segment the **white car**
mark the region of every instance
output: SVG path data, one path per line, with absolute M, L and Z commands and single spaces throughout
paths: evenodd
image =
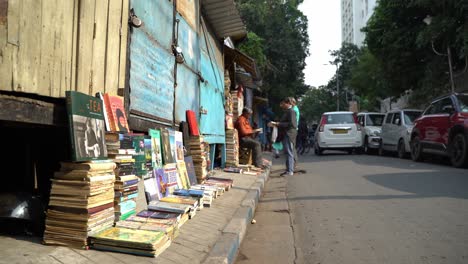
M 378 150 L 380 146 L 381 136 L 381 129 L 385 115 L 385 114 L 373 112 L 362 112 L 357 115 L 358 120 L 359 124 L 363 127 L 363 144 L 362 149 L 365 153 L 369 153 L 371 149 Z
M 379 150 L 379 154 L 383 155 L 385 151 L 397 152 L 399 158 L 404 158 L 410 151 L 410 137 L 413 127 L 413 122 L 421 115 L 422 111 L 417 109 L 406 109 L 402 110 L 393 110 L 388 112 L 385 117 L 384 124 L 382 125 L 381 140 L 381 144 Z
M 340 112 L 327 112 L 322 115 L 320 123 L 316 131 L 314 149 L 316 155 L 321 155 L 324 150 L 344 150 L 351 154 L 356 149 L 361 148 L 363 139 L 361 126 L 358 122 L 357 117 L 353 112 Z

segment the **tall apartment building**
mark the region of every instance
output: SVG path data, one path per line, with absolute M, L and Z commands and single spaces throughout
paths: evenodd
M 341 19 L 342 41 L 344 42 L 356 44 L 358 46 L 362 46 L 365 36 L 361 30 L 366 24 L 373 12 L 374 8 L 376 4 L 376 0 L 341 0 Z

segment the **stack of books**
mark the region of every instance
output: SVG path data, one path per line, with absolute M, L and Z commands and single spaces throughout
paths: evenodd
M 232 110 L 233 116 L 233 120 L 237 120 L 240 115 L 242 114 L 242 110 L 244 106 L 242 93 L 239 97 L 238 95 L 238 91 L 237 90 L 233 90 L 232 92 L 231 90 L 231 95 L 233 103 L 233 112 Z
M 171 245 L 171 239 L 164 232 L 125 228 L 121 227 L 112 227 L 91 236 L 90 240 L 92 248 L 100 250 L 119 252 L 137 255 L 156 257 Z
M 118 175 L 115 182 L 114 203 L 115 217 L 115 221 L 124 220 L 130 216 L 136 213 L 136 200 L 138 196 L 138 188 L 139 178 L 134 175 Z
M 113 201 L 114 199 L 115 163 L 108 160 L 97 160 L 93 161 L 78 163 L 70 162 L 62 162 L 60 171 L 56 172 L 52 181 L 51 193 L 47 212 L 46 225 L 44 236 L 44 243 L 46 244 L 67 246 L 77 248 L 88 248 L 87 240 L 88 236 L 112 226 L 114 222 L 114 210 Z
M 208 172 L 207 172 L 209 152 L 209 145 L 204 141 L 203 136 L 190 136 L 189 142 L 190 150 L 192 157 L 194 168 L 198 183 L 202 181 L 207 177 Z
M 231 167 L 229 166 L 236 167 L 239 165 L 239 142 L 237 129 L 226 129 L 226 166 Z

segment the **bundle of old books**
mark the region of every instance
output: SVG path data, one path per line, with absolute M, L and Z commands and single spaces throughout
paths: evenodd
M 163 232 L 173 240 L 178 234 L 179 227 L 188 219 L 188 216 L 183 219 L 181 214 L 175 213 L 157 211 L 143 210 L 137 214 L 130 217 L 125 220 L 118 221 L 115 226 L 125 228 L 142 230 Z
M 118 252 L 143 256 L 156 257 L 171 245 L 171 239 L 165 232 L 126 228 L 122 227 L 112 227 L 102 231 L 90 237 L 90 243 L 92 248 L 99 250 Z
M 158 201 L 151 201 L 148 205 L 148 210 L 152 211 L 165 212 L 178 213 L 182 215 L 187 214 L 190 220 L 195 216 L 198 209 L 198 200 L 190 197 L 180 197 L 175 195 L 171 195 L 162 198 Z
M 257 175 L 257 176 L 263 173 L 264 171 L 263 169 L 256 167 L 252 165 L 247 165 L 241 164 L 237 167 L 241 169 L 242 169 L 242 174 L 251 175 Z
M 198 200 L 200 208 L 205 207 L 210 207 L 212 203 L 213 199 L 213 192 L 211 191 L 207 191 L 195 189 L 187 189 L 189 190 L 183 189 L 178 189 L 173 192 L 174 195 L 189 197 L 192 197 Z
M 239 165 L 239 141 L 238 136 L 237 129 L 226 129 L 226 166 L 231 166 L 235 167 Z
M 203 136 L 199 135 L 200 136 L 190 136 L 189 142 L 190 150 L 192 157 L 194 168 L 198 183 L 202 181 L 207 177 L 207 171 L 209 152 L 209 145 L 204 141 Z
M 231 90 L 231 95 L 233 103 L 233 120 L 237 120 L 238 117 L 242 114 L 242 110 L 244 106 L 242 93 L 239 93 L 238 90 L 233 90 L 232 92 Z
M 46 227 L 44 235 L 44 243 L 52 245 L 60 245 L 78 248 L 86 248 L 88 245 L 87 240 L 88 236 L 112 226 L 114 222 L 114 184 L 115 178 L 114 171 L 116 164 L 111 161 L 107 160 L 105 161 L 92 161 L 80 163 L 66 162 L 62 162 L 60 171 L 55 172 L 52 182 L 51 193 L 46 220 Z
M 233 181 L 234 180 L 230 179 L 215 177 L 210 177 L 203 183 L 206 185 L 210 185 L 217 186 L 223 188 L 224 188 L 225 191 L 229 191 L 232 187 L 233 185 Z

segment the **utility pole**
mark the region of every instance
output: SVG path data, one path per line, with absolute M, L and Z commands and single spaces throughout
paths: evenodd
M 340 92 L 339 87 L 339 67 L 337 63 L 336 65 L 337 69 L 336 72 L 336 76 L 337 92 L 337 111 L 340 111 L 340 105 L 339 90 Z

